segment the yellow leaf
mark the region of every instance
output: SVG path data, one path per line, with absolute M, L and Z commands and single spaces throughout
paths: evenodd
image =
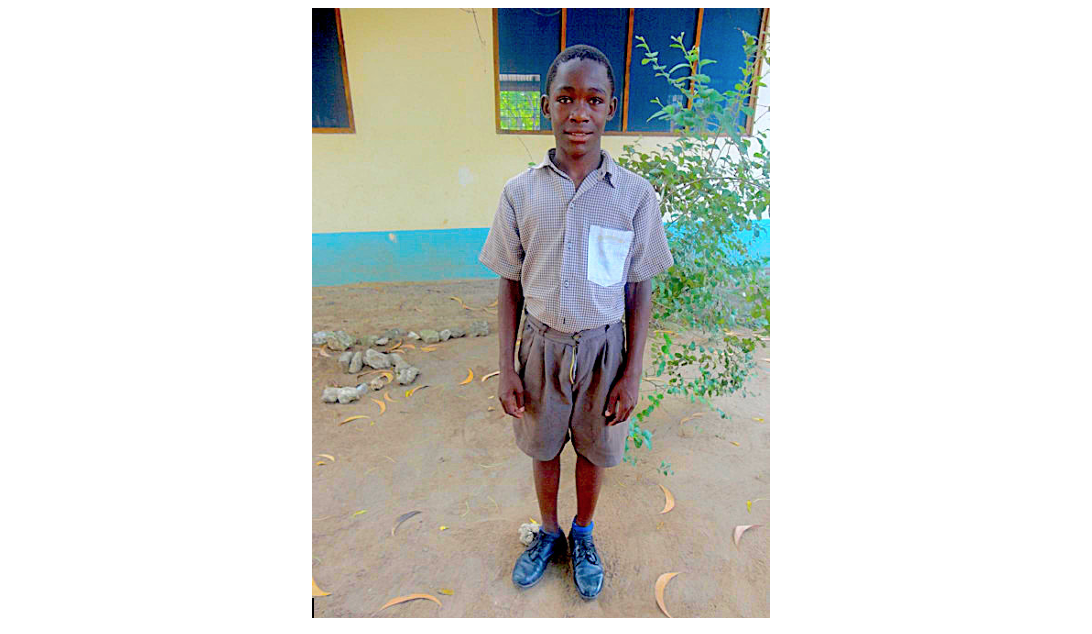
M 388 383 L 392 382 L 394 380 L 394 376 L 392 372 L 388 371 L 382 371 L 379 375 L 384 376 L 388 379 Z
M 384 395 L 384 399 L 388 401 L 389 402 L 396 402 L 390 397 L 389 393 L 385 392 Z
M 671 492 L 665 487 L 661 483 L 660 487 L 663 491 L 665 495 L 665 505 L 664 509 L 659 513 L 663 514 L 669 512 L 674 507 L 675 503 L 674 498 Z
M 318 454 L 319 457 L 322 457 L 329 458 L 331 461 L 336 462 L 336 460 L 334 456 L 327 454 Z
M 317 597 L 328 596 L 331 594 L 324 591 L 318 587 L 313 577 L 312 578 L 312 583 L 313 597 Z
M 441 594 L 448 595 L 453 595 L 453 590 L 445 588 L 438 589 Z
M 459 385 L 465 385 L 469 383 L 473 380 L 473 373 L 472 369 L 468 368 L 469 373 L 466 379 L 459 383 Z
M 440 531 L 443 531 L 448 529 L 448 527 L 443 525 L 442 524 L 439 528 Z
M 677 572 L 661 574 L 655 583 L 655 593 L 656 601 L 660 609 L 668 618 L 672 618 L 665 607 L 664 600 L 664 590 L 667 584 L 672 578 L 681 573 Z
M 406 391 L 406 397 L 408 398 L 412 396 L 416 391 L 429 387 L 429 385 L 423 385 L 412 388 Z
M 318 461 L 314 464 L 319 465 L 324 465 L 327 463 L 324 461 Z
M 347 418 L 339 423 L 339 426 L 352 421 L 359 419 L 366 419 L 371 417 L 364 415 L 358 415 L 356 416 L 352 416 Z
M 535 524 L 536 524 L 537 526 L 538 522 L 532 518 L 529 518 L 530 523 Z
M 435 602 L 442 607 L 442 605 L 438 599 L 431 595 L 425 594 L 413 594 L 394 598 L 389 601 L 383 606 L 377 612 L 387 608 L 387 607 L 408 601 L 418 599 L 427 599 Z
M 759 417 L 753 417 L 752 419 L 755 421 L 760 422 L 764 422 L 764 419 Z
M 380 406 L 381 412 L 380 410 L 380 415 L 382 415 L 386 410 L 386 405 L 383 401 L 376 399 L 371 399 L 371 400 Z
M 752 504 L 752 502 L 751 500 L 747 500 L 746 502 L 747 512 L 750 513 Z
M 363 514 L 367 513 L 367 510 L 360 510 L 353 513 L 353 517 Z
M 416 346 L 412 344 L 405 344 L 401 347 L 403 348 L 410 349 L 416 349 Z
M 496 408 L 492 407 L 488 407 L 487 410 L 488 411 L 495 411 Z
M 434 351 L 438 348 L 434 347 L 425 347 L 421 348 L 422 353 L 423 352 L 429 352 Z
M 313 299 L 317 300 L 320 299 L 324 299 L 324 296 L 313 296 Z
M 687 422 L 695 418 L 703 416 L 704 412 L 698 412 L 700 413 L 695 413 L 691 415 L 680 420 L 680 424 L 683 423 Z
M 730 443 L 737 447 L 741 446 L 739 445 L 741 444 L 735 441 L 730 441 Z
M 387 350 L 388 353 L 393 352 L 401 347 L 403 343 L 403 340 L 399 340 L 397 344 Z
M 481 382 L 485 383 L 484 382 L 491 377 L 499 375 L 499 371 L 497 371 L 482 377 Z
M 499 300 L 496 300 L 487 307 L 494 307 L 498 305 Z

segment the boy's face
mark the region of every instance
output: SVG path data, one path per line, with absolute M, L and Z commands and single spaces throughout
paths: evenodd
M 606 123 L 614 117 L 618 99 L 611 96 L 609 80 L 605 65 L 592 60 L 577 58 L 566 61 L 559 65 L 548 95 L 542 97 L 542 113 L 550 119 L 557 148 L 569 155 L 581 155 L 591 152 L 598 153 Z

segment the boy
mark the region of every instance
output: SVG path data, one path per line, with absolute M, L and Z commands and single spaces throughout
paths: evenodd
M 565 555 L 566 544 L 556 518 L 561 451 L 571 436 L 576 455 L 577 514 L 568 537 L 574 581 L 581 597 L 594 600 L 602 588 L 604 568 L 592 539 L 592 522 L 604 469 L 621 463 L 628 427 L 625 423 L 637 402 L 650 309 L 650 278 L 674 265 L 665 236 L 656 193 L 645 179 L 617 165 L 600 146 L 605 125 L 616 113 L 614 73 L 606 56 L 593 46 L 577 45 L 561 51 L 549 68 L 540 109 L 551 122 L 555 144 L 542 163 L 507 181 L 479 261 L 501 276 L 499 288 L 500 377 L 498 398 L 513 423 L 517 446 L 532 458 L 535 487 L 543 523 L 530 546 L 517 560 L 512 574 L 515 585 L 526 589 L 540 580 L 551 557 Z M 513 360 L 517 326 L 526 300 L 526 315 L 516 368 Z

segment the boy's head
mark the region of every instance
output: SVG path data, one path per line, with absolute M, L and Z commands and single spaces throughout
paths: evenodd
M 596 48 L 585 45 L 577 45 L 565 49 L 555 59 L 547 72 L 546 92 L 541 99 L 542 113 L 550 120 L 558 149 L 570 156 L 578 156 L 593 152 L 598 155 L 602 135 L 607 121 L 611 120 L 616 112 L 617 98 L 612 95 L 615 87 L 612 67 L 606 56 Z

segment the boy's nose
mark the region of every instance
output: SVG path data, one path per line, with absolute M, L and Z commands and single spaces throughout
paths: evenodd
M 589 116 L 586 105 L 578 105 L 570 111 L 570 116 L 569 118 L 575 122 L 583 122 L 588 120 Z

